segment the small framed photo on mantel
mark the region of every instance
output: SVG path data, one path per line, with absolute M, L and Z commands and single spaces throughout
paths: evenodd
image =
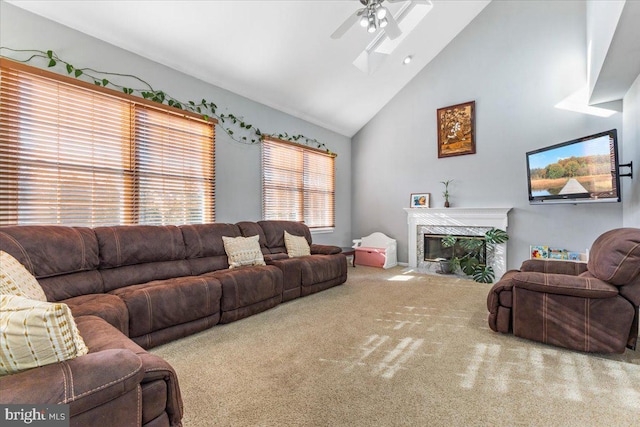
M 430 202 L 430 193 L 411 193 L 411 197 L 410 206 L 412 208 L 429 208 Z
M 475 101 L 472 101 L 438 109 L 437 114 L 438 150 L 438 158 L 449 157 L 476 153 L 475 132 Z

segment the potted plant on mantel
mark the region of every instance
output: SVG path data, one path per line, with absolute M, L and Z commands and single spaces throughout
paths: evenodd
M 460 256 L 455 256 L 455 249 L 452 257 L 448 263 L 451 271 L 455 271 L 459 268 L 465 275 L 473 277 L 476 282 L 483 283 L 492 283 L 495 278 L 495 273 L 492 267 L 488 265 L 482 249 L 483 243 L 489 245 L 486 251 L 494 251 L 496 245 L 504 243 L 509 239 L 508 234 L 504 230 L 493 228 L 485 232 L 484 240 L 475 238 L 456 237 L 451 235 L 446 236 L 442 240 L 443 247 L 453 247 L 457 245 L 465 251 L 464 255 Z M 440 261 L 441 269 L 444 273 L 443 261 Z
M 441 182 L 445 187 L 445 192 L 444 190 L 443 195 L 445 199 L 444 207 L 447 208 L 450 206 L 449 201 L 449 196 L 448 185 L 454 180 L 452 179 L 453 180 L 441 181 Z

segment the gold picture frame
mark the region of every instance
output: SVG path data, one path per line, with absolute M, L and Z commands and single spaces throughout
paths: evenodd
M 475 132 L 475 100 L 438 109 L 437 114 L 438 150 L 438 158 L 457 156 L 476 153 Z

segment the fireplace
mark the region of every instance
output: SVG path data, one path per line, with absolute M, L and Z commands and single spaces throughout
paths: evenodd
M 451 247 L 445 247 L 442 242 L 443 237 L 444 239 L 448 235 L 434 234 L 425 234 L 423 235 L 424 255 L 424 261 L 430 261 L 432 262 L 442 258 L 449 259 L 455 256 L 459 258 L 465 255 L 467 252 L 464 248 L 460 246 L 459 242 L 455 245 Z M 458 239 L 475 239 L 483 241 L 480 251 L 481 257 L 482 260 L 486 260 L 487 254 L 485 240 L 484 236 L 462 235 L 452 235 Z
M 508 213 L 511 208 L 404 208 L 408 216 L 407 220 L 408 228 L 408 266 L 418 271 L 435 272 L 434 262 L 424 260 L 430 254 L 425 255 L 425 235 L 436 236 L 444 236 L 449 235 L 481 237 L 492 228 L 497 228 L 507 231 L 508 221 Z M 493 267 L 496 275 L 496 282 L 507 270 L 507 243 L 496 245 L 491 251 L 485 248 L 487 264 Z

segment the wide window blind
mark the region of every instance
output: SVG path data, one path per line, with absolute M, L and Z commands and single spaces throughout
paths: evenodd
M 282 220 L 303 221 L 310 228 L 335 227 L 335 175 L 334 170 L 335 156 L 322 151 L 279 140 L 267 139 L 262 143 L 263 205 L 263 216 L 265 220 Z
M 91 226 L 125 224 L 173 224 L 211 222 L 214 218 L 214 125 L 173 111 L 136 102 L 134 98 L 45 71 L 2 59 L 0 63 L 0 225 L 17 224 L 57 224 Z

